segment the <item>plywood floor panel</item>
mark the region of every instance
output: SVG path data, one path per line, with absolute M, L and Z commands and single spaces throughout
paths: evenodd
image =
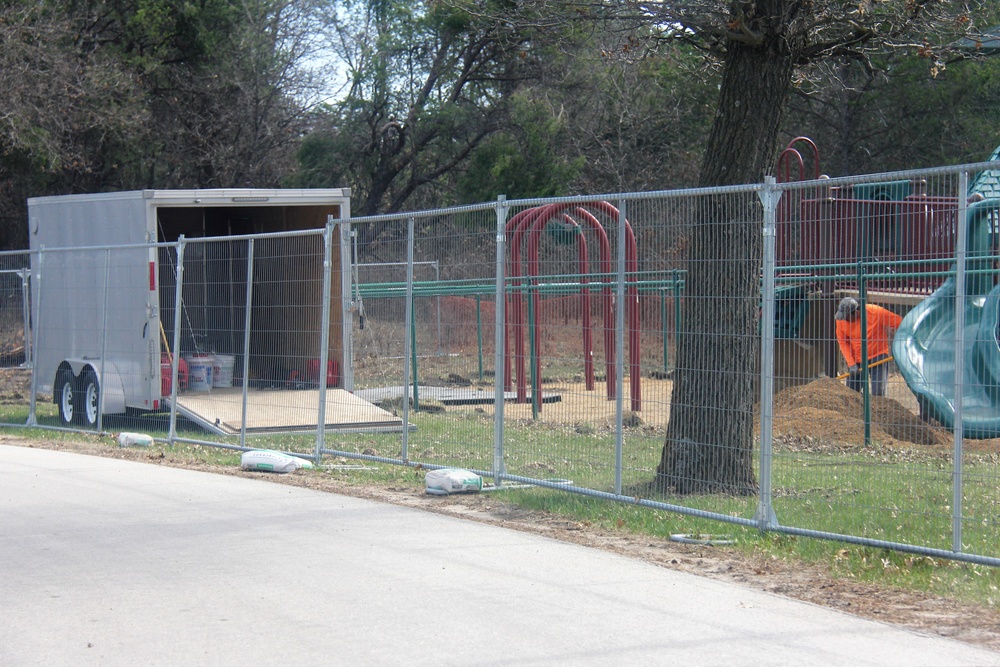
M 266 432 L 315 430 L 319 421 L 319 393 L 318 389 L 288 390 L 251 389 L 247 392 L 247 432 Z M 188 392 L 178 397 L 178 411 L 208 429 L 224 434 L 240 433 L 243 410 L 242 392 L 239 388 L 225 389 L 214 388 L 208 392 Z M 326 389 L 325 423 L 328 430 L 390 429 L 403 427 L 400 418 L 385 410 L 342 389 Z

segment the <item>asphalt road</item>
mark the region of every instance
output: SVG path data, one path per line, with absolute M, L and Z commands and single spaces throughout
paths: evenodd
M 847 615 L 833 610 L 661 568 L 597 550 L 430 513 L 262 481 L 40 449 L 0 446 L 0 665 L 525 665 L 907 665 L 1000 665 L 1000 653 Z

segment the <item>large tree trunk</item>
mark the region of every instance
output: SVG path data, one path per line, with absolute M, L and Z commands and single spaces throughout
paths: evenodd
M 669 424 L 656 482 L 660 489 L 677 493 L 719 493 L 755 495 L 756 478 L 753 466 L 753 415 L 755 379 L 759 365 L 758 327 L 762 246 L 762 209 L 755 194 L 704 197 L 699 203 L 691 236 L 690 252 Z M 776 36 L 768 46 L 731 44 L 726 57 L 717 115 L 709 138 L 700 178 L 702 187 L 760 182 L 773 166 L 780 119 L 792 73 L 792 60 L 784 43 Z

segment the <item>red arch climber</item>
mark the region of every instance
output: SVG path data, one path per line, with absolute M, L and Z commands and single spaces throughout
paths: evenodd
M 615 377 L 614 310 L 610 276 L 611 270 L 610 245 L 607 234 L 600 222 L 588 209 L 607 214 L 617 221 L 619 210 L 606 202 L 592 202 L 584 204 L 553 204 L 521 211 L 509 220 L 505 229 L 510 247 L 509 274 L 514 280 L 515 289 L 508 299 L 509 318 L 504 338 L 504 387 L 509 391 L 513 388 L 509 331 L 514 332 L 514 359 L 517 383 L 517 402 L 527 403 L 527 376 L 524 350 L 525 322 L 523 293 L 531 286 L 538 286 L 540 235 L 551 220 L 561 220 L 564 225 L 580 228 L 585 226 L 594 232 L 599 242 L 603 308 L 605 317 L 604 338 L 607 397 L 610 401 L 617 396 Z M 641 411 L 641 403 L 637 248 L 631 225 L 625 219 L 627 284 L 625 295 L 629 342 L 630 406 L 632 411 Z M 582 287 L 580 295 L 583 318 L 583 335 L 586 387 L 593 391 L 594 379 L 589 287 Z M 539 410 L 542 406 L 540 332 L 541 299 L 537 291 L 530 291 L 530 296 L 535 314 L 532 356 L 535 362 L 533 396 L 537 396 Z M 582 284 L 586 286 L 589 270 L 586 241 L 583 234 L 578 234 L 578 265 Z M 522 261 L 522 248 L 527 238 L 527 261 Z

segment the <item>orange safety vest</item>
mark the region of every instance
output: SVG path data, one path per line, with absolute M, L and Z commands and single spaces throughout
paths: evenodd
M 882 307 L 869 303 L 866 307 L 868 354 L 869 360 L 889 353 L 889 346 L 888 335 L 890 331 L 898 328 L 902 320 L 900 316 Z M 862 340 L 861 335 L 861 318 L 859 313 L 857 317 L 851 321 L 845 320 L 837 320 L 835 326 L 837 340 L 842 353 L 848 366 L 861 365 Z

